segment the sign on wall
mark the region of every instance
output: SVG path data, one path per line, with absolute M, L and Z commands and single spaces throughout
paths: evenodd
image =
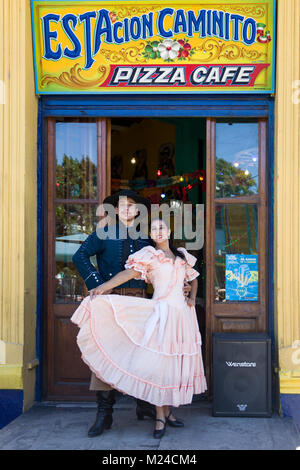
M 174 1 L 165 0 L 159 3 L 147 1 L 116 1 L 32 0 L 32 22 L 34 46 L 36 85 L 36 94 L 65 93 L 90 93 L 165 92 L 260 93 L 270 93 L 274 92 L 275 0 L 225 0 L 219 1 L 205 0 Z
M 226 253 L 226 266 L 225 289 L 225 299 L 229 301 L 258 301 L 258 255 L 243 255 L 237 254 L 227 255 Z

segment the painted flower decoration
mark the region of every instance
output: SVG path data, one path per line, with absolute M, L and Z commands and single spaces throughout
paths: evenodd
M 176 41 L 170 39 L 158 41 L 157 40 L 150 42 L 149 40 L 142 54 L 147 60 L 157 59 L 161 59 L 168 62 L 173 61 L 176 59 L 181 60 L 179 61 L 185 60 L 194 54 L 195 52 L 189 43 L 187 38 L 183 39 Z
M 118 18 L 117 14 L 113 11 L 111 11 L 109 12 L 109 16 L 110 18 L 112 23 L 115 23 L 116 22 Z
M 144 57 L 148 59 L 152 59 L 159 58 L 158 46 L 159 42 L 158 41 L 154 41 L 152 42 L 147 44 L 146 48 L 145 46 L 145 50 L 143 53 Z
M 157 48 L 160 54 L 160 57 L 164 60 L 174 60 L 178 55 L 178 53 L 180 49 L 180 44 L 176 41 L 169 40 L 165 40 L 157 46 Z

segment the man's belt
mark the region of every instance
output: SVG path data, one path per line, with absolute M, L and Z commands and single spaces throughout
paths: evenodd
M 126 295 L 131 296 L 146 297 L 146 290 L 142 288 L 114 288 L 112 292 L 112 294 Z

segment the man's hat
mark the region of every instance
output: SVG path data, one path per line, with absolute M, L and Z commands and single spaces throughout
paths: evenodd
M 133 199 L 136 203 L 145 205 L 149 211 L 151 206 L 150 202 L 148 199 L 141 196 L 134 191 L 132 190 L 121 190 L 120 192 L 106 197 L 103 202 L 103 204 L 111 204 L 115 207 L 117 206 L 120 197 L 127 197 Z

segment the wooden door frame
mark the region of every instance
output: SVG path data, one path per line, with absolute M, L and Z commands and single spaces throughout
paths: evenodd
M 230 318 L 234 310 L 246 319 L 256 315 L 258 319 L 255 332 L 268 332 L 268 281 L 267 277 L 268 255 L 267 225 L 268 217 L 267 182 L 267 119 L 258 119 L 259 149 L 259 184 L 258 195 L 248 196 L 240 196 L 232 198 L 215 198 L 216 178 L 216 118 L 207 118 L 207 136 L 206 173 L 207 177 L 206 206 L 206 257 L 205 261 L 206 265 L 206 357 L 205 369 L 208 385 L 208 392 L 211 396 L 212 356 L 212 336 L 214 332 L 219 332 L 214 320 L 217 315 Z M 258 247 L 259 253 L 258 257 L 259 271 L 259 301 L 235 303 L 231 302 L 221 303 L 215 302 L 215 272 L 214 268 L 215 262 L 215 205 L 220 204 L 258 204 Z
M 47 201 L 45 209 L 45 215 L 47 235 L 45 250 L 45 260 L 44 285 L 47 286 L 45 296 L 45 310 L 44 323 L 46 331 L 44 331 L 43 358 L 43 398 L 52 400 L 69 399 L 69 396 L 65 396 L 57 391 L 60 387 L 54 383 L 55 379 L 55 355 L 50 353 L 55 344 L 54 316 L 63 316 L 70 317 L 74 311 L 74 304 L 55 304 L 53 296 L 55 292 L 55 278 L 54 274 L 55 264 L 55 205 L 60 203 L 67 204 L 100 204 L 109 193 L 110 189 L 110 165 L 111 139 L 110 132 L 111 126 L 110 119 L 106 118 L 101 118 L 95 119 L 97 124 L 97 178 L 98 200 L 93 203 L 89 200 L 83 199 L 60 199 L 56 198 L 55 178 L 56 166 L 56 123 L 57 119 L 54 117 L 48 117 L 46 121 L 47 141 L 47 163 L 46 167 L 47 177 Z M 77 391 L 80 398 L 80 386 Z M 84 121 L 85 117 L 79 120 Z
M 216 150 L 215 146 L 216 136 L 216 118 L 207 118 L 206 159 L 207 190 L 206 195 L 206 252 L 205 256 L 206 270 L 206 300 L 205 345 L 206 349 L 205 354 L 206 361 L 205 368 L 209 386 L 211 381 L 211 361 L 212 335 L 214 330 L 212 322 L 212 316 L 214 312 L 219 310 L 226 315 L 226 311 L 231 312 L 231 304 L 221 305 L 214 303 L 214 237 L 215 225 L 214 212 L 215 202 L 214 198 L 215 184 L 215 174 L 214 167 Z M 110 176 L 111 126 L 111 119 L 104 120 L 99 119 L 97 123 L 97 146 L 100 157 L 100 163 L 97 174 L 99 193 L 99 204 L 110 192 L 110 186 L 111 180 Z M 61 201 L 54 198 L 55 186 L 54 176 L 55 172 L 54 160 L 55 150 L 55 118 L 50 117 L 47 121 L 48 137 L 48 150 L 47 169 L 48 181 L 47 206 L 48 221 L 55 218 L 54 205 Z M 251 202 L 259 204 L 260 212 L 259 220 L 264 212 L 260 209 L 266 206 L 265 180 L 266 176 L 266 137 L 266 120 L 260 119 L 259 134 L 260 155 L 265 155 L 260 160 L 260 180 L 259 187 L 264 189 L 260 196 L 253 196 Z M 44 357 L 48 363 L 46 384 L 53 383 L 54 357 L 46 354 Z M 47 307 L 49 311 L 54 285 L 54 275 L 47 270 L 47 285 L 52 285 L 52 291 L 47 288 Z M 260 297 L 264 302 L 261 306 L 262 311 L 266 309 L 266 282 L 260 282 Z M 48 241 L 47 259 L 54 259 L 54 243 L 50 244 Z M 265 280 L 266 262 L 261 263 L 263 254 L 260 252 L 260 264 L 263 268 L 260 272 L 260 278 Z M 48 224 L 48 239 L 54 241 L 53 224 Z M 50 323 L 50 315 L 47 315 L 47 329 L 53 342 L 53 332 Z M 262 239 L 266 239 L 265 225 L 260 223 L 260 227 L 264 227 L 264 232 L 260 234 L 260 244 Z M 48 385 L 46 398 L 60 398 L 49 391 Z M 249 202 L 249 198 L 238 197 L 238 203 Z M 252 306 L 250 302 L 247 306 L 247 314 L 251 313 Z M 57 308 L 66 310 L 68 304 L 58 305 Z M 266 331 L 266 323 L 260 326 L 259 331 Z M 69 304 L 70 312 L 74 310 L 73 304 Z M 224 199 L 218 199 L 218 203 L 225 203 Z M 226 204 L 234 202 L 226 199 Z M 103 139 L 104 134 L 108 137 Z M 267 257 L 266 251 L 263 256 Z
M 269 236 L 269 266 L 271 273 L 274 268 L 274 134 L 274 115 L 275 101 L 274 96 L 259 94 L 223 94 L 208 95 L 201 93 L 192 95 L 187 94 L 135 95 L 104 96 L 103 94 L 83 96 L 71 95 L 44 95 L 40 97 L 38 105 L 37 173 L 37 283 L 36 336 L 36 351 L 41 365 L 37 368 L 36 381 L 36 392 L 35 396 L 37 401 L 44 400 L 46 387 L 44 380 L 46 375 L 45 370 L 47 363 L 45 353 L 46 346 L 45 325 L 46 294 L 47 290 L 45 277 L 47 256 L 47 251 L 45 247 L 45 234 L 47 234 L 47 173 L 46 169 L 47 159 L 47 119 L 59 117 L 123 117 L 140 116 L 152 118 L 159 117 L 174 117 L 217 118 L 221 117 L 246 118 L 264 118 L 268 120 L 268 196 L 270 203 L 267 235 Z M 269 277 L 269 288 L 268 292 L 269 306 L 269 323 L 268 328 L 272 341 L 272 359 L 275 367 L 278 363 L 275 333 L 274 306 L 274 287 L 271 275 Z M 111 191 L 107 185 L 107 193 Z

